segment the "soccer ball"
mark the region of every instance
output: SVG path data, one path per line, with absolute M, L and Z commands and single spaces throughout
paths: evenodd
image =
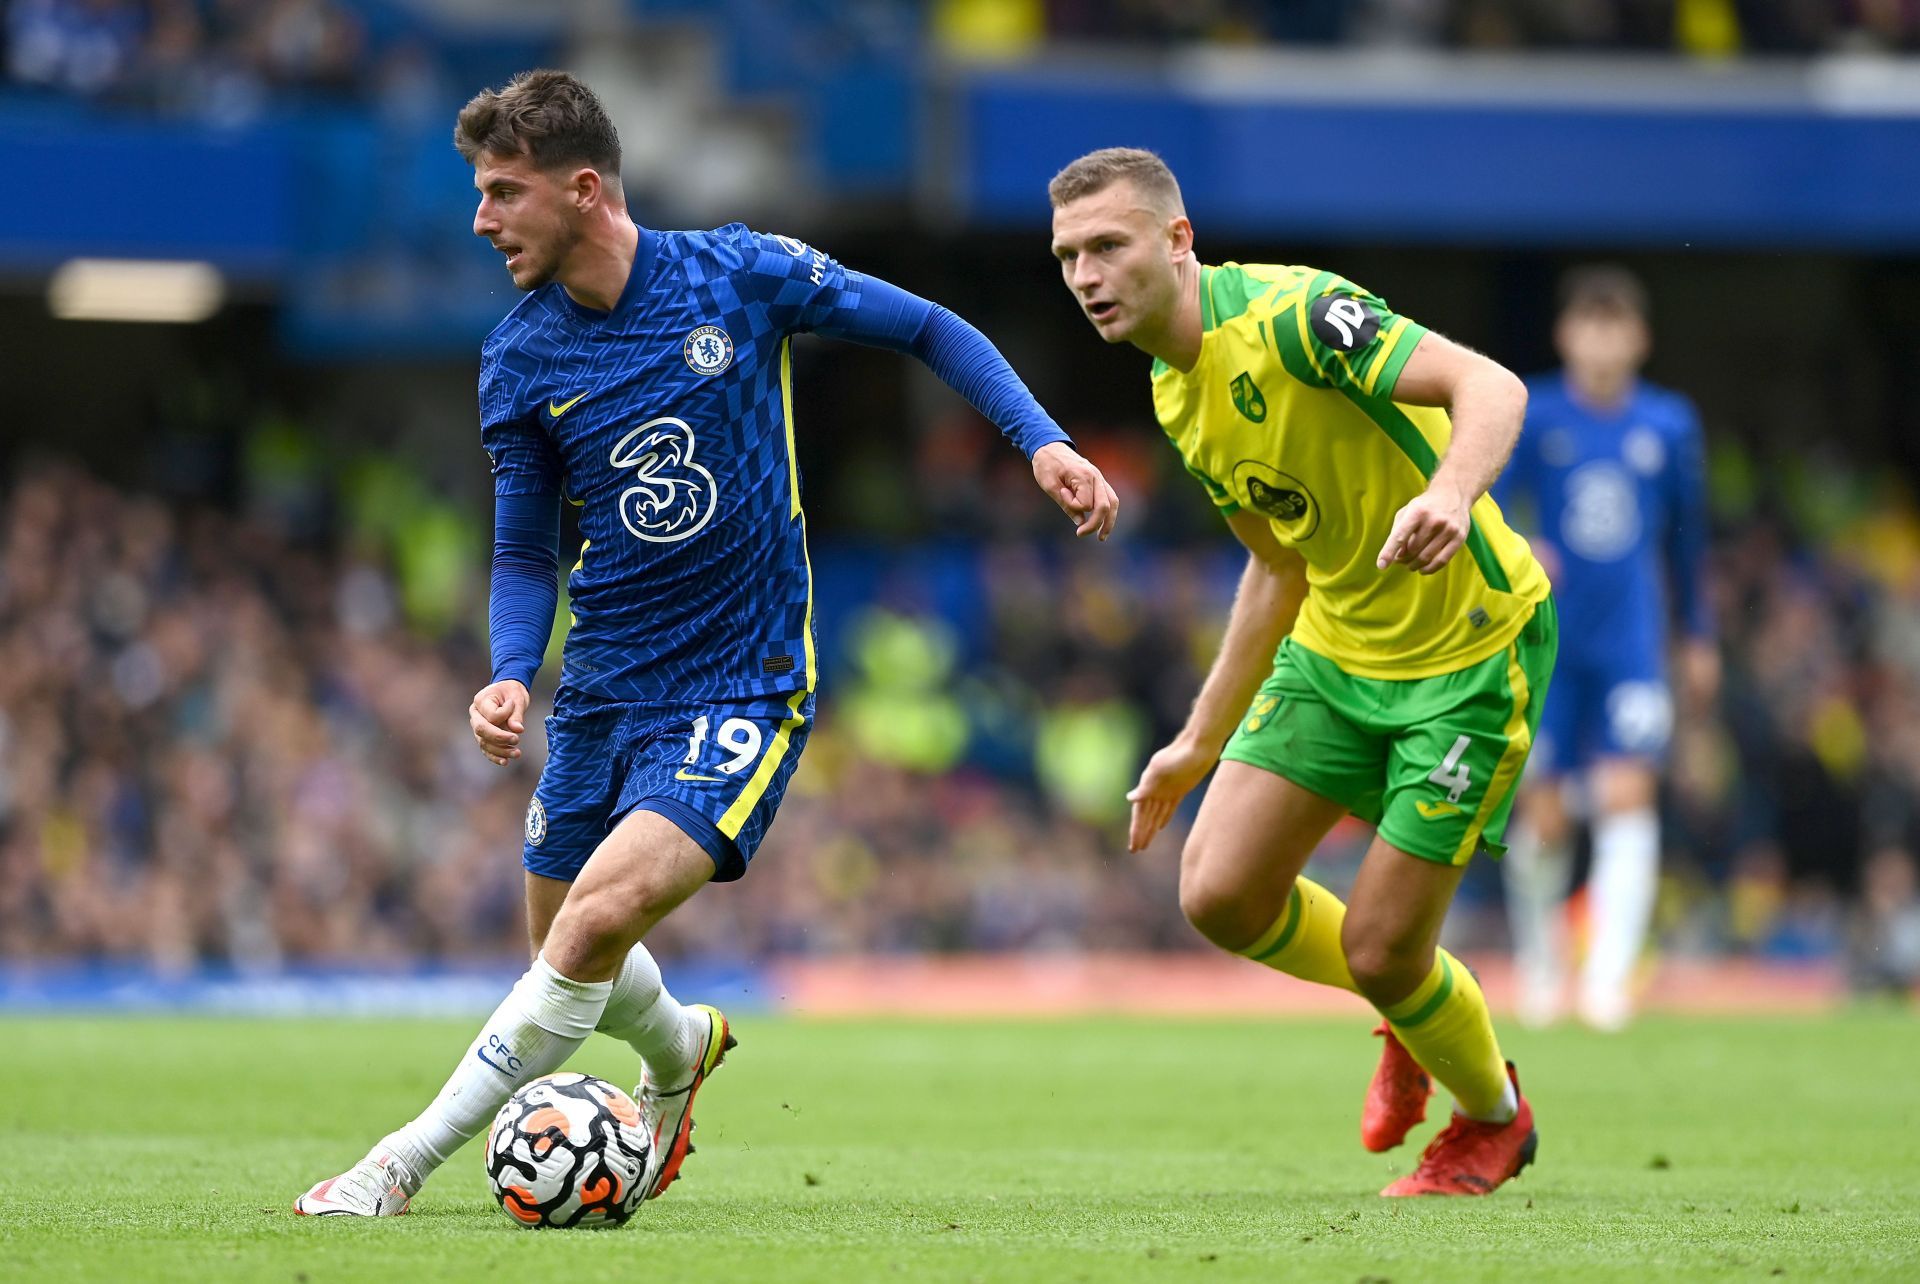
M 634 1100 L 609 1082 L 581 1073 L 559 1073 L 524 1084 L 497 1114 L 487 1136 L 485 1159 L 491 1190 L 505 1214 L 527 1227 L 591 1227 L 623 1224 L 639 1206 L 653 1155 L 652 1140 Z

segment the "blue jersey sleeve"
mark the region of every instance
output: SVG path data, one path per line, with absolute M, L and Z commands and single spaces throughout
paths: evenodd
M 761 304 L 772 327 L 783 333 L 835 330 L 836 322 L 859 308 L 858 277 L 822 251 L 794 238 L 757 233 L 734 224 L 741 263 L 738 290 L 743 298 Z
M 772 321 L 780 327 L 912 354 L 989 419 L 1029 458 L 1046 444 L 1071 441 L 1039 404 L 996 347 L 978 330 L 951 311 L 875 277 L 847 270 L 826 254 L 790 237 L 751 234 L 745 255 L 751 293 L 762 299 Z
M 1715 632 L 1705 580 L 1706 552 L 1710 531 L 1705 492 L 1705 468 L 1703 435 L 1695 409 L 1690 402 L 1680 398 L 1680 413 L 1671 448 L 1668 475 L 1668 520 L 1665 552 L 1675 609 L 1682 626 L 1693 639 L 1711 639 Z
M 537 494 L 557 496 L 563 493 L 563 468 L 549 436 L 520 412 L 514 396 L 515 381 L 491 346 L 483 351 L 479 387 L 482 444 L 489 456 L 497 494 Z
M 493 682 L 514 679 L 529 687 L 545 656 L 558 600 L 558 530 L 559 500 L 557 495 L 502 493 L 496 495 L 495 534 L 489 601 L 489 635 Z
M 490 343 L 483 351 L 479 389 L 483 444 L 491 461 L 496 495 L 495 538 L 489 597 L 489 634 L 493 682 L 514 679 L 530 687 L 545 655 L 558 597 L 558 513 L 565 475 L 550 437 L 517 410 L 513 380 Z

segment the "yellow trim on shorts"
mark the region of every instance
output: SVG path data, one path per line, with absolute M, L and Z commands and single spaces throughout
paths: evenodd
M 1517 637 L 1508 647 L 1508 680 L 1512 702 L 1510 716 L 1505 729 L 1507 744 L 1472 821 L 1451 858 L 1451 865 L 1459 866 L 1470 860 L 1477 849 L 1483 830 L 1500 803 L 1516 785 L 1518 777 L 1530 751 L 1532 733 L 1526 717 L 1531 695 L 1528 679 L 1520 661 L 1519 641 Z
M 799 710 L 810 692 L 803 689 L 793 693 L 788 703 L 789 715 L 784 721 L 744 789 L 718 822 L 717 828 L 727 838 L 736 839 L 747 820 L 764 795 L 787 752 L 792 732 L 805 722 L 805 715 Z

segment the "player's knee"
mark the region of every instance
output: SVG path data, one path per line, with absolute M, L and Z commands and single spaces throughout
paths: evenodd
M 1271 914 L 1263 921 L 1258 907 L 1252 905 L 1248 890 L 1206 873 L 1197 866 L 1183 868 L 1180 886 L 1180 901 L 1183 914 L 1194 928 L 1214 944 L 1229 950 L 1243 949 L 1257 939 L 1271 922 Z
M 563 975 L 580 981 L 609 980 L 639 936 L 634 925 L 638 917 L 626 906 L 607 896 L 571 897 L 555 917 L 542 946 L 547 962 Z
M 1658 776 L 1651 767 L 1638 762 L 1605 763 L 1594 772 L 1593 789 L 1597 809 L 1604 815 L 1628 814 L 1655 807 L 1658 795 Z
M 1398 1002 L 1416 989 L 1431 971 L 1434 955 L 1430 946 L 1399 941 L 1388 935 L 1358 929 L 1343 932 L 1342 943 L 1349 971 L 1362 994 L 1377 1005 Z

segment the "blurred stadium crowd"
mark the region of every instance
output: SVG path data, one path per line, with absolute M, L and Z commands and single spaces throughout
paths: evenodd
M 1920 5 L 1910 0 L 1116 0 L 938 0 L 923 11 L 933 45 L 956 52 L 1013 56 L 1053 41 L 1323 45 L 1342 44 L 1441 48 L 1665 51 L 1698 55 L 1920 50 Z M 11 85 L 215 119 L 244 120 L 267 104 L 374 96 L 407 102 L 434 94 L 435 42 L 406 5 L 390 0 L 0 0 L 0 62 Z M 899 29 L 903 16 L 889 7 L 838 0 L 809 0 L 807 18 L 847 32 Z M 763 0 L 727 0 L 726 16 L 779 24 L 794 20 Z M 634 17 L 686 18 L 698 6 L 635 0 Z
M 249 116 L 270 96 L 343 96 L 365 92 L 375 71 L 368 58 L 365 26 L 353 9 L 331 0 L 11 0 L 6 6 L 4 33 L 6 78 L 16 86 L 52 90 L 144 108 L 230 118 Z
M 503 956 L 520 948 L 518 847 L 540 747 L 513 773 L 490 769 L 470 743 L 464 708 L 487 674 L 482 609 L 486 515 L 433 499 L 399 467 L 373 458 L 322 469 L 312 445 L 285 428 L 253 440 L 234 510 L 119 490 L 73 464 L 44 459 L 17 472 L 0 505 L 0 956 L 102 955 L 180 967 L 196 961 Z M 1155 950 L 1199 947 L 1175 907 L 1179 826 L 1145 855 L 1125 853 L 1123 793 L 1147 752 L 1179 721 L 1216 640 L 1237 568 L 1223 533 L 1089 549 L 1062 543 L 1018 469 L 980 472 L 972 538 L 945 545 L 852 542 L 819 549 L 826 678 L 819 727 L 780 819 L 748 879 L 693 902 L 665 928 L 664 949 L 730 954 L 993 950 Z M 1713 592 L 1727 650 L 1728 680 L 1717 707 L 1685 720 L 1671 772 L 1661 938 L 1679 953 L 1851 959 L 1862 986 L 1910 984 L 1920 973 L 1920 512 L 1900 487 L 1832 461 L 1788 469 L 1777 489 L 1757 487 L 1763 464 L 1724 442 L 1715 450 Z M 1468 948 L 1500 944 L 1496 878 L 1475 877 L 1453 927 Z M 1146 516 L 1182 478 L 1115 449 L 1134 515 Z M 1367 837 L 1357 826 L 1335 832 L 1321 862 L 1338 883 Z M 916 467 L 951 479 L 959 446 L 934 433 Z
M 1043 30 L 1051 37 L 1146 40 L 1195 39 L 1244 43 L 1332 44 L 1343 43 L 1481 49 L 1629 50 L 1717 56 L 1740 52 L 1804 54 L 1837 49 L 1912 49 L 1920 46 L 1920 8 L 1904 0 L 1277 0 L 1124 0 L 1113 4 L 1085 0 L 976 0 L 951 7 L 1009 10 L 1044 9 Z

